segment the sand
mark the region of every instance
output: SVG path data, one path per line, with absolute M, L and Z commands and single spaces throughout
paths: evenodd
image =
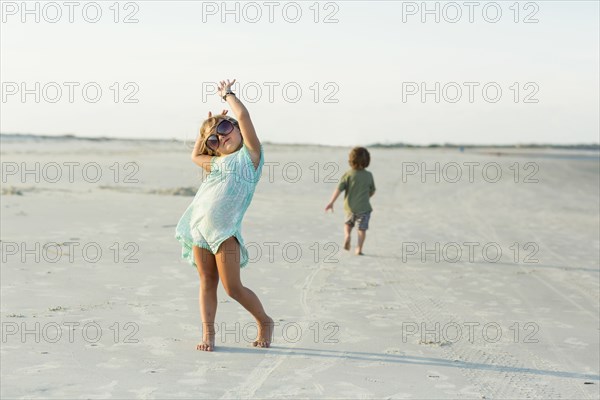
M 342 250 L 343 204 L 339 198 L 331 215 L 323 210 L 340 176 L 347 168 L 347 147 L 265 145 L 266 165 L 243 224 L 243 237 L 251 246 L 252 261 L 242 272 L 242 282 L 256 293 L 277 324 L 271 349 L 257 349 L 249 344 L 256 334 L 252 316 L 219 287 L 216 352 L 195 351 L 201 331 L 198 303 L 198 273 L 182 259 L 173 229 L 201 183 L 202 174 L 189 158 L 189 148 L 178 142 L 45 140 L 25 142 L 2 142 L 1 241 L 2 398 L 408 398 L 412 399 L 599 398 L 599 251 L 599 165 L 597 153 L 544 150 L 513 151 L 433 149 L 371 149 L 372 165 L 377 191 L 372 200 L 373 211 L 362 257 L 349 252 Z M 10 167 L 32 168 L 39 162 L 40 177 L 10 175 Z M 437 162 L 441 173 L 422 176 L 414 168 L 434 170 Z M 52 182 L 54 162 L 60 166 L 62 178 Z M 74 180 L 70 183 L 65 162 L 74 163 Z M 94 169 L 101 172 L 100 180 L 92 179 Z M 503 175 L 493 183 L 498 166 Z M 80 176 L 86 165 L 87 181 Z M 456 180 L 457 165 L 463 175 Z

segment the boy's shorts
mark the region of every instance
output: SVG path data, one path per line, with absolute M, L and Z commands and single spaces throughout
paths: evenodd
M 354 227 L 355 223 L 358 223 L 358 230 L 367 230 L 371 212 L 366 213 L 362 213 L 358 214 L 352 213 L 346 214 L 345 224 L 350 225 L 350 227 Z

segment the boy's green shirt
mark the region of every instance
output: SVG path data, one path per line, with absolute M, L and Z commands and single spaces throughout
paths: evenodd
M 347 214 L 351 212 L 357 214 L 373 211 L 369 201 L 370 195 L 375 192 L 375 186 L 373 176 L 370 172 L 364 169 L 360 170 L 351 169 L 344 173 L 338 185 L 338 190 L 344 191 L 344 209 Z

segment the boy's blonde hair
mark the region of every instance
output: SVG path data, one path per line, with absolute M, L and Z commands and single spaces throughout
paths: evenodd
M 370 154 L 366 148 L 362 147 L 356 147 L 351 150 L 349 157 L 349 165 L 354 169 L 360 170 L 368 167 L 370 163 Z
M 220 156 L 221 154 L 217 151 L 210 149 L 206 144 L 206 138 L 212 133 L 214 133 L 215 128 L 221 120 L 226 119 L 232 122 L 239 130 L 239 125 L 237 121 L 230 117 L 221 114 L 210 117 L 203 122 L 200 128 L 201 144 L 199 150 L 199 154 L 202 154 L 212 156 Z M 243 142 L 243 136 L 242 139 Z

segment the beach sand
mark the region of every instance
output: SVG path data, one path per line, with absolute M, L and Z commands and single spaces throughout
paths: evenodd
M 266 144 L 263 174 L 245 218 L 242 232 L 253 260 L 241 273 L 243 283 L 257 294 L 277 324 L 271 349 L 252 348 L 256 332 L 253 317 L 219 287 L 216 352 L 195 351 L 201 335 L 197 272 L 181 258 L 181 246 L 174 237 L 175 226 L 201 184 L 202 174 L 189 158 L 191 148 L 179 142 L 59 140 L 3 141 L 2 148 L 1 382 L 1 398 L 317 398 L 504 399 L 530 398 L 599 399 L 599 251 L 599 165 L 597 153 L 547 150 L 520 151 L 485 149 L 371 149 L 371 167 L 377 189 L 363 257 L 354 255 L 355 231 L 350 252 L 343 251 L 343 199 L 338 199 L 332 215 L 323 209 L 346 168 L 349 148 Z M 23 169 L 37 168 L 41 172 L 20 176 Z M 73 166 L 73 183 L 69 179 L 69 165 Z

